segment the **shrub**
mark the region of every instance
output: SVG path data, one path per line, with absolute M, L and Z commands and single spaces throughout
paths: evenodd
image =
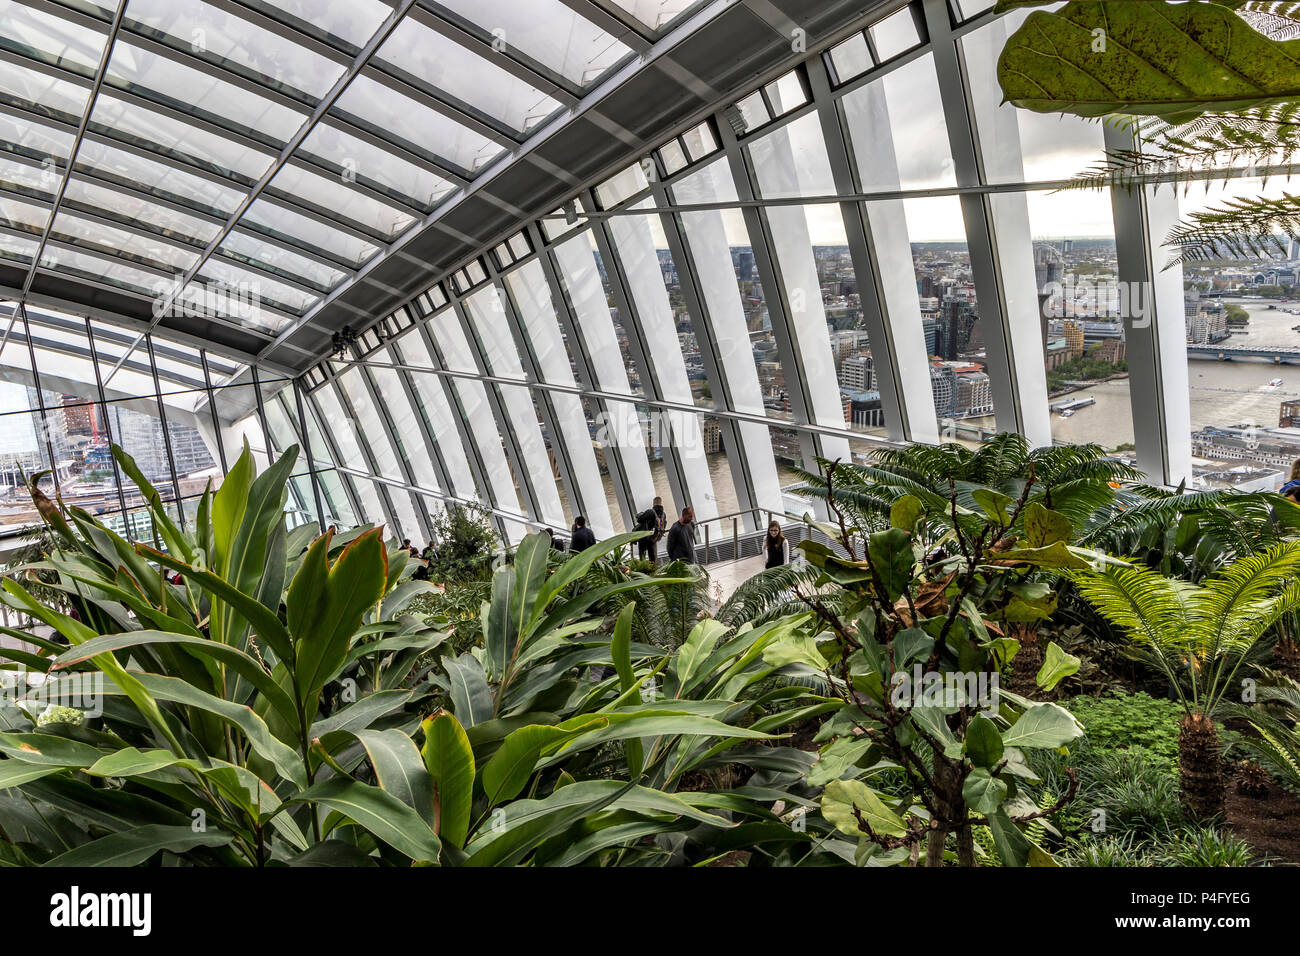
M 1065 703 L 1066 708 L 1072 712 L 1086 728 L 1088 743 L 1092 750 L 1098 753 L 1141 747 L 1144 752 L 1146 760 L 1171 772 L 1176 769 L 1178 756 L 1178 723 L 1183 713 L 1178 701 L 1156 699 L 1143 692 L 1133 694 L 1112 693 L 1099 697 L 1077 697 Z

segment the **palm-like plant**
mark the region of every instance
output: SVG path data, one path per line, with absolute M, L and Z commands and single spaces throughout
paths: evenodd
M 1281 542 L 1259 553 L 1239 558 L 1196 584 L 1169 578 L 1149 568 L 1131 565 L 1069 573 L 1084 598 L 1106 619 L 1125 633 L 1169 679 L 1184 710 L 1179 736 L 1181 789 L 1184 802 L 1193 813 L 1206 817 L 1222 811 L 1223 781 L 1219 740 L 1214 721 L 1254 648 L 1279 617 L 1300 607 L 1300 542 Z

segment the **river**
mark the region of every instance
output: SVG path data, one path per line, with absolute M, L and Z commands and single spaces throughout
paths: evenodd
M 1188 360 L 1190 412 L 1193 431 L 1208 425 L 1228 426 L 1242 424 L 1277 426 L 1281 401 L 1300 397 L 1300 365 L 1276 365 L 1257 359 L 1226 361 L 1194 358 Z M 1096 404 L 1078 410 L 1069 419 L 1053 413 L 1051 419 L 1053 439 L 1071 443 L 1095 442 L 1109 448 L 1133 442 L 1133 416 L 1127 379 L 1115 379 L 1069 393 L 1068 399 L 1093 397 Z M 1251 318 L 1249 332 L 1233 335 L 1221 344 L 1238 346 L 1293 347 L 1300 345 L 1300 334 L 1291 328 L 1300 323 L 1300 317 L 1283 312 L 1282 308 L 1300 307 L 1296 303 L 1282 304 L 1272 311 L 1257 300 L 1230 300 L 1245 307 Z M 1268 381 L 1280 378 L 1279 386 L 1269 386 Z M 979 421 L 992 428 L 992 418 Z

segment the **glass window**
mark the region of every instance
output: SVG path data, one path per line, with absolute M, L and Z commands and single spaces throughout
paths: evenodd
M 631 52 L 629 48 L 581 16 L 560 0 L 440 0 L 439 5 L 495 36 L 499 36 L 511 46 L 578 85 L 588 85 Z
M 453 417 L 453 411 L 442 377 L 432 372 L 434 366 L 420 332 L 414 331 L 403 336 L 393 344 L 393 351 L 399 364 L 410 366 L 409 371 L 419 408 L 452 482 L 452 493 L 463 500 L 477 500 L 479 496 L 472 472 Z
M 860 184 L 863 191 L 937 188 L 957 185 L 932 54 L 928 53 L 843 96 L 842 107 L 856 162 Z
M 430 208 L 455 188 L 452 183 L 399 156 L 339 128 L 327 119 L 316 125 L 300 147 L 301 152 L 316 156 L 327 164 L 338 168 L 343 176 L 351 175 L 364 182 L 406 197 L 419 207 Z
M 153 53 L 119 36 L 113 50 L 107 73 L 107 82 L 120 85 L 127 89 L 143 89 L 156 98 L 174 103 L 185 109 L 220 117 L 244 129 L 257 131 L 283 143 L 288 141 L 307 119 L 306 113 L 280 104 L 238 85 L 185 65 L 177 60 Z
M 880 61 L 885 61 L 919 44 L 921 39 L 917 31 L 916 24 L 909 7 L 905 7 L 870 27 L 868 31 Z
M 126 17 L 138 27 L 181 40 L 197 54 L 220 58 L 258 75 L 261 81 L 297 90 L 317 98 L 323 97 L 344 71 L 343 66 L 255 24 L 247 19 L 198 0 L 131 0 Z
M 1051 181 L 1071 178 L 1104 158 L 1103 128 L 1100 123 L 1064 114 L 1045 114 L 1017 108 L 1009 103 L 1003 103 L 1001 89 L 996 77 L 996 63 L 1006 40 L 1019 26 L 1030 11 L 1025 8 L 994 20 L 964 36 L 959 42 L 967 73 L 985 180 L 990 183 Z
M 463 46 L 408 16 L 399 25 L 380 49 L 378 58 L 393 64 L 441 91 L 518 131 L 525 131 L 560 107 L 557 101 Z
M 354 79 L 336 103 L 336 109 L 347 114 L 372 131 L 410 144 L 418 150 L 442 159 L 462 169 L 474 171 L 503 151 L 503 147 L 406 95 L 390 89 L 368 76 L 362 75 Z

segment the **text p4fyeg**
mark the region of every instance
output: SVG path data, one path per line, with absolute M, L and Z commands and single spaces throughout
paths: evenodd
M 50 925 L 57 928 L 90 928 L 123 927 L 130 928 L 135 937 L 148 936 L 151 930 L 151 893 L 140 893 L 83 892 L 74 884 L 68 893 L 55 893 L 51 898 Z

